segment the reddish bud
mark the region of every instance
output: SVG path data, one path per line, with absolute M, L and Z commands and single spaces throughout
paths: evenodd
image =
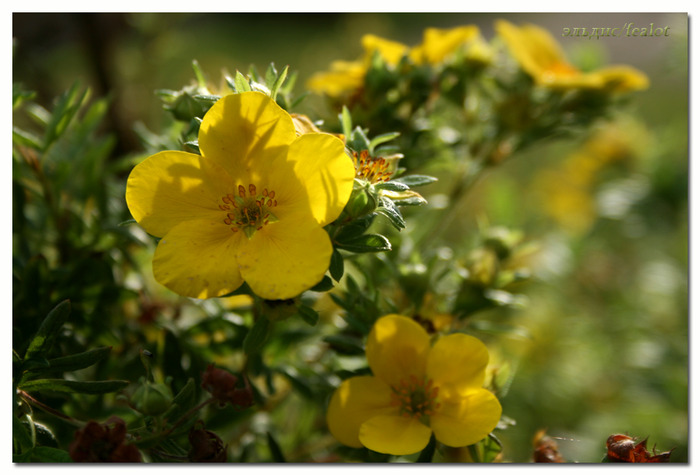
M 223 406 L 229 403 L 242 409 L 249 407 L 253 404 L 253 393 L 248 381 L 244 379 L 245 385 L 243 388 L 237 388 L 238 378 L 228 371 L 217 368 L 210 364 L 202 376 L 202 387 L 207 391 Z
M 656 454 L 654 447 L 651 454 L 646 448 L 647 438 L 637 443 L 635 438 L 621 434 L 614 434 L 609 437 L 606 442 L 608 459 L 612 462 L 633 463 L 665 463 L 669 462 L 671 451 Z
M 76 462 L 94 463 L 99 462 L 114 462 L 129 463 L 142 462 L 141 454 L 135 446 L 125 443 L 127 431 L 125 422 L 120 418 L 113 416 L 104 425 L 93 421 L 88 422 L 85 427 L 76 431 L 74 438 L 69 447 L 70 457 Z
M 188 437 L 191 447 L 188 457 L 191 462 L 206 463 L 222 463 L 227 461 L 227 448 L 219 437 L 214 433 L 205 429 L 201 420 L 192 427 L 189 433 Z

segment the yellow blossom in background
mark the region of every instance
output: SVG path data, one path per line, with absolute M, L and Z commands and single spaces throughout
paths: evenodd
M 422 44 L 413 48 L 410 53 L 410 58 L 417 64 L 429 64 L 434 65 L 439 64 L 460 48 L 466 45 L 476 45 L 481 41 L 483 44 L 478 27 L 470 25 L 449 29 L 427 28 L 424 32 L 423 40 Z M 467 50 L 473 53 L 478 53 L 482 56 L 488 56 L 482 50 L 474 49 Z
M 351 447 L 366 447 L 374 451 L 395 455 L 405 455 L 415 453 L 425 448 L 433 433 L 437 441 L 452 447 L 460 447 L 473 444 L 483 439 L 495 428 L 503 411 L 497 398 L 483 387 L 489 356 L 486 346 L 475 337 L 458 333 L 440 337 L 432 347 L 430 337 L 423 327 L 410 318 L 398 315 L 387 315 L 377 320 L 369 335 L 365 355 L 374 376 L 355 376 L 344 381 L 332 395 L 327 414 L 327 423 L 332 434 L 342 443 Z
M 201 155 L 178 151 L 163 151 L 149 157 L 134 168 L 127 181 L 126 200 L 133 217 L 150 234 L 161 238 L 154 255 L 153 270 L 156 280 L 180 295 L 197 298 L 219 297 L 232 292 L 246 281 L 255 294 L 265 299 L 285 299 L 294 297 L 319 282 L 328 268 L 332 251 L 330 239 L 323 226 L 333 221 L 342 211 L 352 190 L 354 168 L 341 140 L 329 134 L 308 133 L 297 137 L 292 118 L 269 97 L 259 92 L 226 95 L 213 105 L 203 118 L 198 137 Z
M 621 92 L 645 89 L 648 85 L 648 78 L 641 72 L 629 66 L 611 66 L 586 73 L 581 71 L 569 63 L 562 48 L 548 31 L 536 25 L 528 24 L 518 27 L 505 20 L 498 20 L 495 24 L 495 30 L 505 43 L 512 55 L 525 72 L 532 77 L 537 85 L 559 89 L 591 89 L 604 90 L 612 92 Z
M 449 29 L 427 28 L 424 32 L 424 38 L 421 44 L 412 48 L 401 43 L 370 34 L 364 35 L 361 40 L 364 53 L 361 59 L 353 62 L 341 61 L 331 62 L 330 71 L 313 74 L 306 84 L 313 91 L 337 98 L 345 94 L 358 90 L 363 86 L 366 73 L 376 53 L 389 67 L 396 67 L 405 56 L 416 65 L 439 65 L 461 48 L 467 59 L 475 62 L 486 63 L 491 59 L 491 50 L 481 36 L 478 27 L 471 25 Z

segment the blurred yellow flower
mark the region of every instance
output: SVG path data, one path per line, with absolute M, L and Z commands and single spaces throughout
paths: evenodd
M 201 155 L 178 151 L 159 152 L 149 157 L 133 169 L 127 181 L 126 200 L 132 215 L 147 232 L 161 238 L 154 255 L 153 270 L 156 280 L 180 295 L 197 298 L 219 297 L 236 290 L 245 281 L 257 296 L 267 299 L 285 299 L 294 297 L 319 282 L 328 268 L 332 251 L 330 239 L 323 227 L 339 215 L 350 196 L 355 172 L 352 161 L 345 152 L 343 142 L 332 135 L 313 133 L 297 136 L 292 118 L 269 97 L 259 92 L 226 95 L 213 105 L 203 118 L 198 136 Z
M 649 83 L 647 76 L 634 68 L 627 66 L 611 66 L 587 73 L 581 71 L 569 63 L 561 47 L 547 30 L 532 24 L 528 24 L 518 27 L 505 20 L 498 20 L 495 24 L 496 31 L 506 44 L 510 52 L 525 72 L 531 76 L 537 85 L 560 89 L 591 89 L 604 90 L 612 92 L 622 92 L 645 89 Z
M 331 63 L 330 71 L 317 73 L 308 80 L 307 85 L 313 91 L 326 94 L 331 97 L 339 97 L 344 94 L 358 90 L 363 86 L 366 73 L 370 66 L 375 54 L 379 55 L 385 63 L 391 67 L 396 67 L 405 56 L 416 65 L 438 65 L 444 61 L 459 48 L 464 47 L 464 54 L 467 59 L 479 62 L 486 62 L 490 60 L 490 49 L 481 37 L 478 27 L 471 25 L 447 29 L 427 28 L 424 32 L 423 43 L 412 48 L 406 45 L 371 34 L 364 35 L 361 40 L 364 52 L 363 56 L 360 60 L 351 62 L 343 61 L 335 61 Z
M 344 381 L 332 395 L 327 414 L 327 423 L 332 434 L 343 444 L 358 448 L 363 446 L 378 452 L 396 455 L 412 454 L 424 449 L 433 433 L 438 441 L 448 446 L 459 447 L 473 444 L 483 439 L 496 427 L 502 412 L 501 405 L 495 396 L 483 387 L 489 356 L 485 345 L 475 337 L 457 333 L 442 337 L 431 347 L 429 335 L 418 323 L 407 317 L 396 315 L 387 315 L 377 320 L 369 335 L 365 353 L 374 376 L 355 376 Z
M 410 53 L 410 58 L 417 64 L 430 64 L 434 65 L 439 64 L 461 47 L 466 45 L 470 46 L 474 45 L 483 46 L 478 27 L 470 25 L 449 29 L 427 28 L 424 32 L 423 40 L 422 44 L 413 48 Z M 479 57 L 483 57 L 485 50 L 471 49 L 468 48 L 466 52 L 479 53 Z

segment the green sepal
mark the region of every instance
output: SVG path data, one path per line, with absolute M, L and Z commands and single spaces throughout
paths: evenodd
M 235 91 L 238 93 L 244 92 L 248 92 L 252 90 L 250 84 L 243 74 L 239 71 L 237 71 L 234 79 L 234 83 Z

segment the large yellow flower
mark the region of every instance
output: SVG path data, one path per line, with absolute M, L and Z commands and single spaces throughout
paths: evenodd
M 150 234 L 161 238 L 154 255 L 153 268 L 156 280 L 180 295 L 198 298 L 218 297 L 234 291 L 245 281 L 258 296 L 267 299 L 292 298 L 319 282 L 328 268 L 332 251 L 330 239 L 323 226 L 333 221 L 341 212 L 350 196 L 355 172 L 352 161 L 345 152 L 342 140 L 329 134 L 313 133 L 297 136 L 292 118 L 269 97 L 259 92 L 226 95 L 213 105 L 203 118 L 198 137 L 201 156 L 181 151 L 163 151 L 149 157 L 133 169 L 127 181 L 126 200 L 133 217 Z
M 417 64 L 427 64 L 436 65 L 441 63 L 453 53 L 463 47 L 466 48 L 464 52 L 467 58 L 472 59 L 477 59 L 484 61 L 488 61 L 488 51 L 482 38 L 478 27 L 474 25 L 467 25 L 448 29 L 428 28 L 424 30 L 423 38 L 423 42 L 410 50 L 410 58 Z
M 547 87 L 561 89 L 591 89 L 606 90 L 612 92 L 621 92 L 644 89 L 648 87 L 649 82 L 647 76 L 634 68 L 624 65 L 602 68 L 592 72 L 584 73 L 569 63 L 561 47 L 548 31 L 535 25 L 529 24 L 518 27 L 505 20 L 498 20 L 495 24 L 496 31 L 506 44 L 510 52 L 525 72 L 531 76 L 536 84 Z
M 489 355 L 485 345 L 474 337 L 463 334 L 453 334 L 440 338 L 432 347 L 428 333 L 412 319 L 398 315 L 387 315 L 377 320 L 368 338 L 365 354 L 374 376 L 356 376 L 343 381 L 331 398 L 327 414 L 327 423 L 332 434 L 343 444 L 358 448 L 363 446 L 378 452 L 396 455 L 404 455 L 418 452 L 427 445 L 433 432 L 438 441 L 448 446 L 459 447 L 473 444 L 483 439 L 495 428 L 500 418 L 502 409 L 496 397 L 483 387 Z

